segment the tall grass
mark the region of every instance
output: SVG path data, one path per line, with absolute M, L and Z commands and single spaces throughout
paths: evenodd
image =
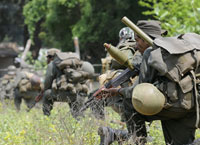
M 57 103 L 55 104 L 50 117 L 44 116 L 42 112 L 41 106 L 33 108 L 30 112 L 26 112 L 26 107 L 23 103 L 20 111 L 18 112 L 16 111 L 12 101 L 8 101 L 8 102 L 0 104 L 0 145 L 98 145 L 100 141 L 100 137 L 98 136 L 97 131 L 99 126 L 109 126 L 119 130 L 122 126 L 116 123 L 110 123 L 120 119 L 119 115 L 114 112 L 109 108 L 106 109 L 106 120 L 98 120 L 91 115 L 89 110 L 87 111 L 85 116 L 78 121 L 73 118 L 70 113 L 67 103 Z M 155 121 L 148 129 L 149 133 L 149 140 L 148 145 L 165 145 L 164 141 L 161 128 L 160 123 Z M 129 144 L 125 142 L 124 144 Z M 196 135 L 199 136 L 199 134 Z

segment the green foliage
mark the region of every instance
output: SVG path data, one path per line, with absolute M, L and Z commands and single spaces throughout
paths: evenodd
M 168 30 L 170 36 L 179 34 L 183 33 L 192 32 L 200 33 L 200 25 L 199 27 L 200 21 L 200 5 L 199 0 L 140 0 L 139 3 L 142 6 L 151 9 L 142 13 L 146 15 L 151 15 L 155 18 L 161 21 L 164 29 Z
M 43 18 L 45 18 L 47 11 L 47 1 L 45 0 L 31 0 L 33 1 L 29 1 L 24 7 L 23 10 L 23 14 L 25 17 L 25 23 L 28 27 L 28 28 L 30 35 L 31 39 L 33 39 L 35 28 L 36 23 Z
M 81 53 L 81 55 L 90 56 L 98 56 L 95 58 L 101 57 L 105 55 L 105 53 L 98 53 L 99 51 L 103 52 L 104 49 L 102 45 L 105 42 L 109 42 L 115 45 L 118 43 L 118 33 L 121 28 L 126 26 L 120 22 L 121 18 L 126 15 L 135 22 L 139 19 L 141 19 L 141 7 L 138 7 L 137 1 L 127 0 L 122 1 L 118 0 L 113 1 L 111 0 L 95 1 L 97 0 L 32 0 L 24 6 L 24 11 L 25 21 L 28 26 L 31 36 L 33 39 L 36 25 L 38 21 L 43 20 L 40 26 L 41 27 L 39 37 L 42 41 L 44 47 L 48 46 L 51 47 L 60 48 L 65 51 L 74 51 L 73 41 L 73 37 L 78 36 L 79 38 Z
M 31 65 L 31 67 L 32 65 L 35 71 L 42 70 L 43 72 L 43 74 L 45 74 L 47 66 L 46 54 L 41 48 L 40 52 L 41 50 L 40 55 L 40 57 L 36 60 L 34 60 L 30 51 L 27 53 L 25 61 L 26 63 Z M 21 55 L 20 53 L 18 57 L 21 57 L 22 53 Z
M 43 21 L 40 26 L 41 27 L 39 35 L 39 38 L 43 41 L 43 45 L 52 47 L 61 48 L 64 50 L 68 51 L 72 51 L 74 47 L 73 46 L 71 27 L 80 19 L 80 7 L 83 0 L 78 0 L 80 1 L 74 0 L 33 0 L 31 1 L 25 5 L 23 13 L 25 17 L 25 24 L 27 24 L 30 35 L 33 40 L 34 36 L 34 33 L 36 29 L 35 29 L 37 22 L 42 21 Z

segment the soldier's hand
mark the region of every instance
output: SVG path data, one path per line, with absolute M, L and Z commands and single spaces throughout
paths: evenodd
M 103 88 L 101 92 L 102 92 L 102 97 L 105 98 L 114 96 L 118 95 L 118 88 Z

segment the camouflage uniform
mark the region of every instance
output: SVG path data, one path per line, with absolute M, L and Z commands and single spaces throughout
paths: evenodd
M 15 66 L 9 66 L 8 69 L 8 73 L 6 74 L 1 78 L 0 79 L 1 83 L 0 84 L 1 99 L 13 99 L 14 97 L 14 81 L 16 77 L 16 70 Z
M 88 91 L 88 87 L 86 84 L 86 80 L 83 76 L 79 78 L 79 72 L 80 72 L 86 75 L 94 73 L 94 69 L 92 65 L 89 62 L 79 61 L 77 55 L 74 53 L 57 53 L 57 57 L 50 63 L 49 64 L 46 73 L 44 86 L 43 103 L 43 111 L 45 115 L 50 115 L 50 112 L 53 108 L 53 103 L 58 101 L 59 102 L 67 102 L 69 105 L 72 116 L 76 118 L 76 117 L 81 115 L 77 113 L 80 108 L 81 108 L 87 95 Z M 76 61 L 77 59 L 79 64 L 78 64 L 74 61 L 73 65 L 76 65 L 76 67 L 72 69 L 71 62 L 72 61 L 68 61 L 68 58 L 75 58 Z M 63 66 L 62 67 L 64 61 L 62 60 L 66 60 L 71 63 Z M 90 70 L 87 69 L 90 68 Z M 63 67 L 65 68 L 60 68 Z
M 39 95 L 40 92 L 42 88 L 41 78 L 35 74 L 31 73 L 27 71 L 23 70 L 24 71 L 19 71 L 17 72 L 17 76 L 15 80 L 15 86 L 14 93 L 15 95 L 14 102 L 17 110 L 20 110 L 20 106 L 22 102 L 22 100 L 24 100 L 28 108 L 28 112 L 35 104 L 35 96 Z

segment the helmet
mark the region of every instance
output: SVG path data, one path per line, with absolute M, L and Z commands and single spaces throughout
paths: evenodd
M 87 72 L 91 74 L 95 72 L 93 65 L 89 62 L 87 61 L 83 61 L 82 63 L 81 70 Z
M 52 48 L 47 51 L 47 56 L 55 56 L 56 53 L 61 52 L 60 50 L 55 48 Z
M 165 101 L 165 97 L 154 85 L 147 83 L 142 83 L 138 85 L 134 88 L 134 89 L 132 93 L 132 103 L 134 108 L 140 113 L 144 115 L 154 115 L 160 112 L 164 106 Z
M 11 66 L 8 66 L 8 71 L 15 71 L 16 69 L 17 68 L 13 65 L 9 65 Z
M 8 66 L 7 71 L 8 69 L 8 74 L 11 75 L 15 75 L 16 69 L 17 68 L 13 65 L 9 65 L 11 66 Z
M 129 27 L 125 27 L 121 29 L 119 33 L 119 38 L 122 39 L 126 39 L 124 40 L 128 39 L 135 40 L 134 37 L 134 33 Z

